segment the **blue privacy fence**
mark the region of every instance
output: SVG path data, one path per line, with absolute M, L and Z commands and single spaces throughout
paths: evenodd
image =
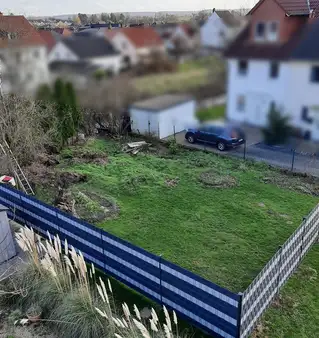
M 8 216 L 22 224 L 33 228 L 44 236 L 49 232 L 54 235 L 58 234 L 61 240 L 67 239 L 68 243 L 82 252 L 87 261 L 93 263 L 106 273 L 111 275 L 125 284 L 161 304 L 165 305 L 174 310 L 181 316 L 215 337 L 239 337 L 240 331 L 240 324 L 242 296 L 231 292 L 184 269 L 125 241 L 83 221 L 39 201 L 19 191 L 4 185 L 0 185 L 0 203 L 9 208 Z

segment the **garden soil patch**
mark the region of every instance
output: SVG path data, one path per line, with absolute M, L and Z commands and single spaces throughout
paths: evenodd
M 232 176 L 228 175 L 221 175 L 213 171 L 209 171 L 200 174 L 199 180 L 206 186 L 214 188 L 230 188 L 234 187 L 238 185 L 238 182 L 236 178 Z

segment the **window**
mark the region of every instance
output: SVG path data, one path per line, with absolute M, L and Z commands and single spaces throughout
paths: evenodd
M 245 97 L 242 95 L 241 95 L 237 97 L 237 111 L 242 112 L 246 111 L 245 110 Z
M 33 79 L 33 75 L 30 73 L 28 73 L 26 77 L 27 81 L 32 81 Z
M 258 40 L 264 40 L 265 38 L 266 26 L 264 22 L 259 22 L 256 24 L 255 33 L 255 38 Z
M 238 70 L 239 74 L 243 75 L 247 74 L 248 64 L 249 63 L 245 60 L 240 60 L 238 64 Z
M 270 78 L 274 78 L 273 79 L 278 77 L 279 73 L 279 64 L 277 63 L 271 63 L 270 66 Z
M 311 70 L 311 82 L 315 83 L 319 83 L 319 66 L 313 66 Z
M 40 51 L 36 50 L 34 52 L 34 57 L 37 58 L 39 57 L 39 52 Z
M 309 111 L 308 107 L 302 107 L 301 115 L 301 119 L 304 123 L 305 122 L 309 124 L 312 124 L 313 122 L 313 118 L 309 117 Z
M 276 41 L 278 37 L 278 29 L 279 23 L 275 21 L 271 21 L 273 22 L 269 22 L 268 26 L 267 39 L 270 41 Z

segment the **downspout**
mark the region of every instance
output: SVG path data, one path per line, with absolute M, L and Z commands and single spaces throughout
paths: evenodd
M 309 13 L 309 17 L 311 15 L 311 11 L 310 0 L 307 0 L 307 2 Z

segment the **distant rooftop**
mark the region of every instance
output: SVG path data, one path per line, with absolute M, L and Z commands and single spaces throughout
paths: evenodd
M 167 95 L 164 95 L 155 97 L 145 100 L 134 103 L 131 107 L 132 108 L 133 108 L 150 111 L 155 112 L 159 112 L 180 104 L 194 100 L 193 99 L 193 97 L 186 95 L 165 94 Z

